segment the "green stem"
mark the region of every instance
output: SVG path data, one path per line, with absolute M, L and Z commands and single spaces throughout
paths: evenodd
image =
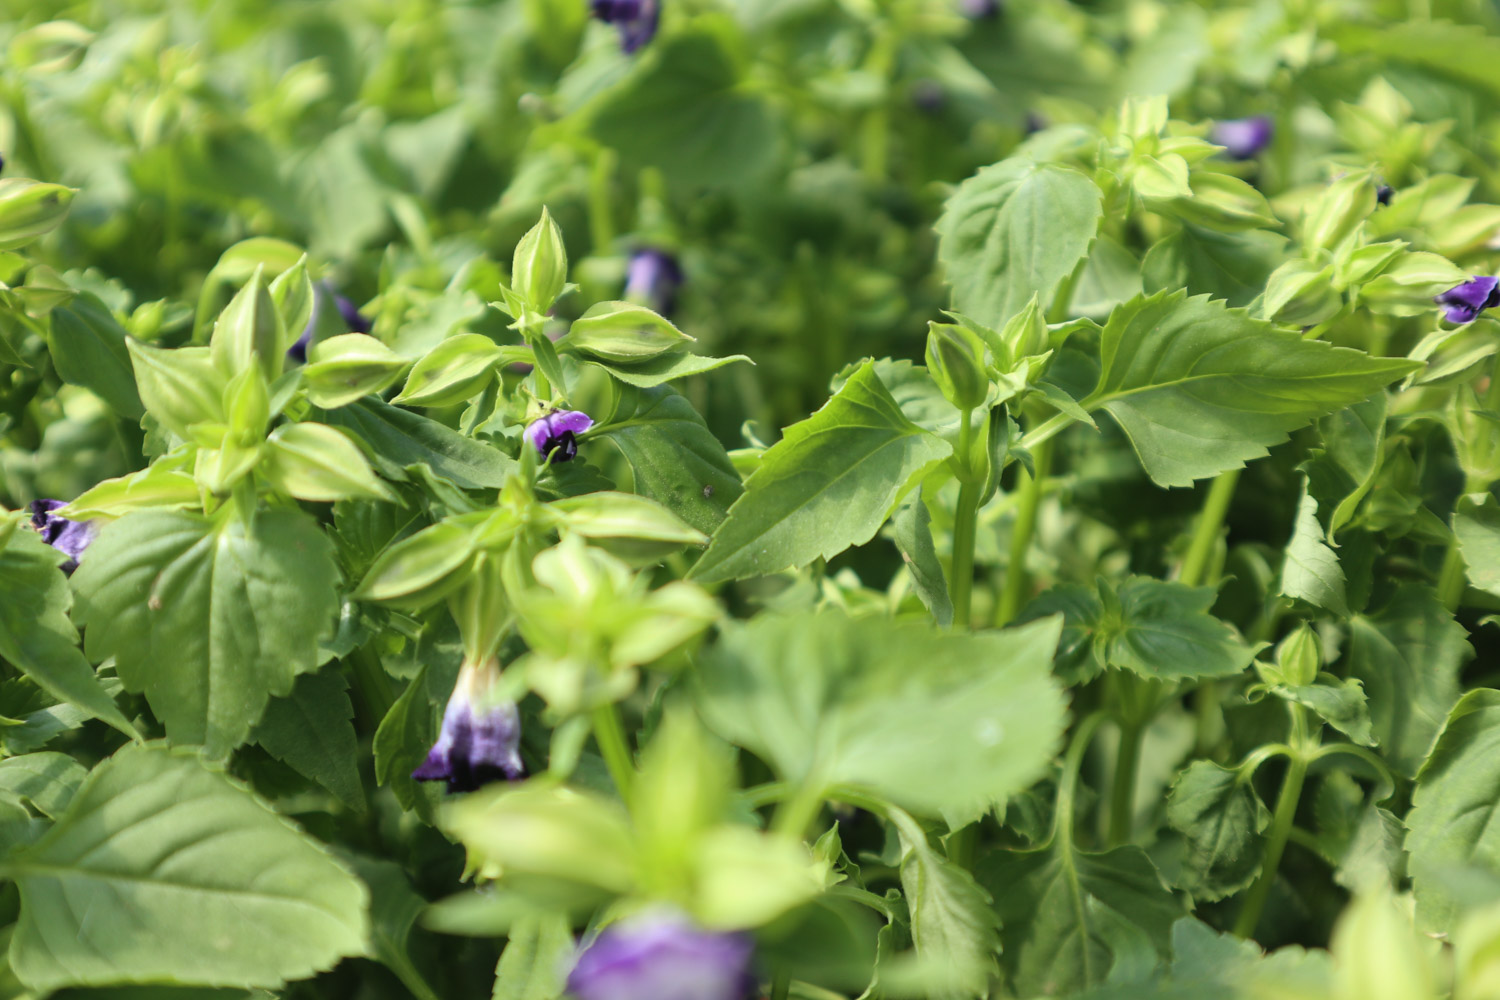
M 617 706 L 611 702 L 596 707 L 591 714 L 595 739 L 620 796 L 628 803 L 631 795 L 635 773 L 631 754 L 619 716 Z
M 1145 726 L 1140 724 L 1130 724 L 1121 722 L 1120 727 L 1120 739 L 1111 793 L 1109 819 L 1108 842 L 1111 847 L 1126 843 L 1130 838 L 1136 785 Z
M 1466 583 L 1466 571 L 1456 534 L 1448 544 L 1440 571 L 1437 586 L 1438 595 L 1444 607 L 1451 613 L 1456 612 L 1461 605 Z
M 1214 481 L 1195 525 L 1194 532 L 1179 574 L 1179 581 L 1189 586 L 1201 586 L 1208 582 L 1208 571 L 1241 471 L 1236 469 L 1221 474 Z
M 952 571 L 950 581 L 950 597 L 953 605 L 955 627 L 965 630 L 972 627 L 972 595 L 974 555 L 981 484 L 975 480 L 969 465 L 972 436 L 971 418 L 973 410 L 964 410 L 960 437 L 958 462 L 966 478 L 961 486 L 955 516 L 953 536 Z
M 1064 760 L 1058 787 L 1051 841 L 1063 837 L 1070 845 L 1072 839 L 1076 788 L 1083 758 L 1094 734 L 1107 717 L 1104 712 L 1094 712 L 1080 723 L 1074 733 Z
M 776 812 L 772 824 L 772 831 L 794 840 L 802 840 L 821 812 L 824 801 L 824 791 L 821 783 L 810 779 L 803 784 L 788 798 L 783 799 Z
M 946 846 L 948 859 L 954 863 L 966 869 L 972 868 L 977 839 L 978 823 L 971 823 L 951 833 L 947 840 Z
M 1023 435 L 1019 444 L 1020 448 L 1033 451 L 1041 445 L 1050 440 L 1075 422 L 1075 418 L 1065 413 L 1057 413 L 1032 430 Z
M 995 627 L 1003 627 L 1016 617 L 1029 591 L 1026 569 L 1026 559 L 1036 527 L 1037 517 L 1046 479 L 1050 472 L 1054 446 L 1050 439 L 1045 439 L 1033 449 L 1034 475 L 1021 471 L 1020 500 L 1010 538 L 1009 553 L 1004 583 L 997 606 L 994 621 Z
M 608 147 L 601 147 L 595 155 L 590 174 L 588 193 L 589 221 L 592 247 L 595 256 L 608 254 L 614 240 L 611 188 L 617 160 L 616 152 Z
M 1248 891 L 1233 929 L 1235 936 L 1249 938 L 1257 927 L 1292 830 L 1309 762 L 1304 714 L 1301 705 L 1289 704 L 1293 725 L 1286 773 L 1283 780 L 1266 845 L 1261 873 Z
M 774 976 L 769 1000 L 788 1000 L 790 987 L 790 977 L 788 973 L 778 971 Z
M 380 661 L 378 653 L 368 646 L 363 646 L 352 651 L 346 659 L 354 674 L 357 691 L 367 706 L 376 727 L 386 716 L 396 701 L 389 677 Z

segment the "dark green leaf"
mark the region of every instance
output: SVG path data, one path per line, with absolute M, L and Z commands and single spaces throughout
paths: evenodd
M 299 677 L 290 695 L 272 700 L 255 730 L 254 739 L 271 754 L 330 791 L 351 808 L 362 811 L 366 806 L 364 789 L 359 777 L 357 740 L 352 722 L 353 710 L 345 678 L 337 669 L 325 668 Z
M 424 668 L 409 684 L 380 723 L 373 741 L 374 768 L 377 782 L 390 787 L 403 807 L 415 811 L 429 821 L 432 815 L 431 803 L 421 790 L 421 786 L 410 775 L 423 761 L 436 735 L 435 709 L 427 693 L 427 674 Z
M 1197 760 L 1179 775 L 1168 797 L 1166 815 L 1169 824 L 1184 835 L 1187 847 L 1180 886 L 1198 899 L 1217 900 L 1247 887 L 1261 869 L 1262 846 L 1260 836 L 1271 816 L 1248 779 L 1237 770 L 1224 768 L 1207 760 Z
M 946 627 L 952 624 L 953 610 L 945 574 L 936 552 L 930 528 L 931 517 L 919 489 L 896 513 L 891 521 L 892 537 L 911 576 L 913 588 L 926 607 L 931 611 L 937 624 Z
M 1185 289 L 1191 294 L 1207 294 L 1234 307 L 1248 306 L 1263 292 L 1269 275 L 1282 261 L 1287 241 L 1284 237 L 1261 230 L 1222 232 L 1186 224 L 1180 231 L 1156 243 L 1147 254 L 1141 268 L 1147 293 Z
M 10 797 L 30 805 L 43 815 L 54 818 L 64 809 L 88 774 L 87 769 L 64 753 L 41 752 L 21 755 L 0 760 L 0 798 Z
M 51 312 L 51 333 L 49 345 L 58 374 L 67 382 L 90 389 L 103 399 L 122 417 L 136 421 L 144 414 L 126 341 L 126 333 L 99 299 L 90 293 L 80 293 L 67 304 L 56 308 Z
M 1480 494 L 1460 497 L 1453 515 L 1452 526 L 1457 538 L 1466 569 L 1468 581 L 1475 587 L 1492 595 L 1500 596 L 1500 504 L 1491 493 Z
M 320 415 L 322 422 L 350 429 L 372 452 L 375 468 L 386 478 L 404 482 L 408 478 L 405 471 L 411 465 L 426 465 L 436 474 L 465 489 L 499 488 L 515 469 L 515 461 L 499 450 L 464 436 L 442 424 L 418 414 L 368 398 Z

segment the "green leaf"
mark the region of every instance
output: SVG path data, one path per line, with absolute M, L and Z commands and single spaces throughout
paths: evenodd
M 318 642 L 331 636 L 338 605 L 338 577 L 330 543 L 308 514 L 285 508 L 258 512 L 250 531 L 239 518 L 214 520 L 190 513 L 148 511 L 129 515 L 104 527 L 73 580 L 79 599 L 78 620 L 87 626 L 85 648 L 93 660 L 116 656 L 118 674 L 128 690 L 143 693 L 174 743 L 203 745 L 210 756 L 221 757 L 246 740 L 270 697 L 290 694 L 297 675 L 314 670 L 320 660 Z
M 89 293 L 81 293 L 51 312 L 51 333 L 48 343 L 57 372 L 66 382 L 89 389 L 102 398 L 122 417 L 137 421 L 145 412 L 137 387 L 127 343 L 127 334 L 101 300 Z
M 1286 237 L 1259 230 L 1220 232 L 1187 224 L 1182 229 L 1155 244 L 1145 257 L 1141 268 L 1147 292 L 1186 290 L 1192 294 L 1208 294 L 1235 307 L 1247 306 L 1263 292 L 1270 274 L 1282 261 L 1287 243 Z
M 1318 431 L 1323 447 L 1312 452 L 1312 457 L 1301 467 L 1308 477 L 1308 489 L 1318 501 L 1319 519 L 1324 524 L 1328 540 L 1351 521 L 1356 509 L 1372 487 L 1381 466 L 1387 410 L 1387 395 L 1381 392 L 1362 402 L 1318 420 Z
M 488 337 L 474 333 L 462 333 L 446 339 L 415 363 L 408 374 L 404 387 L 394 401 L 401 404 L 434 407 L 447 406 L 463 402 L 480 393 L 494 377 L 495 367 L 502 355 L 500 347 Z
M 1277 694 L 1312 710 L 1324 721 L 1361 746 L 1376 746 L 1362 682 L 1357 677 L 1335 682 L 1275 688 Z
M 998 327 L 1023 308 L 1035 294 L 1043 304 L 1050 302 L 1059 286 L 1086 256 L 1102 219 L 1101 191 L 1087 175 L 1068 167 L 1014 157 L 982 169 L 962 184 L 948 200 L 936 227 L 940 237 L 939 255 L 952 289 L 955 308 L 988 326 Z
M 370 891 L 371 940 L 373 956 L 393 972 L 416 1000 L 440 1000 L 410 955 L 410 939 L 417 921 L 427 907 L 427 902 L 414 891 L 404 870 L 397 863 L 356 856 L 351 859 L 353 866 Z
M 926 607 L 932 612 L 936 624 L 945 628 L 952 624 L 953 610 L 945 574 L 936 552 L 930 528 L 931 517 L 919 489 L 896 513 L 891 521 L 892 537 L 911 576 L 913 588 Z
M 723 446 L 687 399 L 670 388 L 622 389 L 614 412 L 589 434 L 590 439 L 607 439 L 620 450 L 634 473 L 634 491 L 663 505 L 696 529 L 710 534 L 721 524 L 729 507 L 743 494 L 743 485 Z
M 392 493 L 375 475 L 363 454 L 346 433 L 328 425 L 310 422 L 280 424 L 269 436 L 261 471 L 276 488 L 287 495 L 303 500 L 329 502 L 350 499 L 394 500 Z
M 832 556 L 870 540 L 897 505 L 924 475 L 951 453 L 951 446 L 908 420 L 875 374 L 873 363 L 866 363 L 820 411 L 786 430 L 784 438 L 765 453 L 760 464 L 690 575 L 709 582 L 764 575 Z
M 669 183 L 685 186 L 720 186 L 742 182 L 765 172 L 778 156 L 780 126 L 772 109 L 762 97 L 742 87 L 739 72 L 721 40 L 713 33 L 689 30 L 665 35 L 640 53 L 629 76 L 594 100 L 584 112 L 593 138 L 618 151 L 627 171 L 653 166 L 664 173 Z
M 1453 515 L 1452 524 L 1466 568 L 1468 583 L 1492 595 L 1500 596 L 1500 504 L 1490 492 L 1461 496 Z
M 157 744 L 125 748 L 96 768 L 53 827 L 34 844 L 11 855 L 3 866 L 20 890 L 21 915 L 11 946 L 11 963 L 22 982 L 41 992 L 74 985 L 165 982 L 189 985 L 274 987 L 331 967 L 343 956 L 364 955 L 368 936 L 367 895 L 363 885 L 328 852 L 241 784 L 209 769 L 189 754 Z
M 1345 577 L 1335 552 L 1324 542 L 1324 530 L 1317 517 L 1317 502 L 1304 484 L 1292 537 L 1286 546 L 1279 593 L 1287 597 L 1299 599 L 1343 617 L 1351 615 L 1345 590 Z
M 722 357 L 708 357 L 685 353 L 673 353 L 634 363 L 609 362 L 587 358 L 583 360 L 607 371 L 622 382 L 641 388 L 652 388 L 674 380 L 704 373 L 740 361 L 754 363 L 747 355 L 737 355 Z
M 406 468 L 415 465 L 427 465 L 434 474 L 466 489 L 499 488 L 516 468 L 514 460 L 499 450 L 464 436 L 436 421 L 373 399 L 364 399 L 356 403 L 323 413 L 321 422 L 346 428 L 369 448 L 377 471 L 388 480 L 407 481 Z
M 1304 339 L 1205 296 L 1189 298 L 1180 292 L 1157 294 L 1122 305 L 1113 312 L 1101 335 L 1101 370 L 1098 384 L 1082 405 L 1089 410 L 1104 408 L 1120 423 L 1153 481 L 1162 486 L 1180 486 L 1244 465 L 1317 416 L 1358 402 L 1414 369 L 1414 363 L 1404 360 L 1375 358 L 1358 351 Z
M 1443 606 L 1430 587 L 1409 583 L 1400 586 L 1384 609 L 1373 615 L 1358 615 L 1350 622 L 1349 674 L 1363 682 L 1375 737 L 1386 761 L 1397 773 L 1410 777 L 1416 773 L 1460 693 L 1458 675 L 1463 662 L 1472 655 L 1465 630 Z
M 556 1000 L 563 995 L 568 960 L 576 947 L 566 915 L 550 915 L 523 918 L 512 925 L 505 948 L 497 964 L 492 996 L 493 1000 Z
M 55 818 L 67 805 L 88 774 L 87 768 L 65 754 L 52 752 L 41 752 L 21 755 L 0 760 L 0 800 L 9 797 L 30 805 L 45 816 Z
M 72 599 L 67 580 L 58 568 L 65 556 L 28 529 L 15 527 L 0 549 L 0 654 L 51 695 L 137 739 L 140 735 L 115 704 L 78 648 L 78 633 L 67 615 Z
M 323 786 L 351 808 L 362 811 L 367 807 L 358 768 L 358 743 L 352 722 L 353 712 L 346 680 L 337 669 L 326 668 L 299 677 L 289 696 L 272 699 L 254 733 L 254 739 L 270 753 L 309 779 Z
M 191 438 L 190 427 L 203 422 L 225 422 L 223 396 L 228 380 L 213 364 L 208 347 L 185 347 L 168 350 L 130 339 L 126 341 L 135 375 L 135 379 L 144 408 L 166 428 L 185 440 Z
M 1050 758 L 1063 725 L 1063 704 L 1048 671 L 1060 623 L 1055 619 L 1001 632 L 954 634 L 877 618 L 853 619 L 832 611 L 788 617 L 765 616 L 727 630 L 694 677 L 700 709 L 710 729 L 766 760 L 784 781 L 823 788 L 844 784 L 866 788 L 908 810 L 927 815 L 941 814 L 954 823 L 970 821 L 1038 779 Z
M 379 724 L 373 740 L 373 755 L 375 776 L 379 784 L 389 786 L 403 808 L 415 811 L 426 821 L 432 819 L 432 805 L 411 774 L 423 761 L 436 735 L 437 729 L 435 709 L 428 695 L 427 674 L 425 667 L 409 684 Z
M 1171 927 L 1184 913 L 1183 903 L 1168 890 L 1149 857 L 1137 846 L 1123 846 L 1102 854 L 1080 852 L 1066 838 L 1058 837 L 1048 846 L 1033 851 L 995 851 L 980 861 L 975 873 L 979 883 L 993 895 L 1002 924 L 1003 961 L 1013 989 L 1021 996 L 1063 995 L 1102 983 L 1130 969 L 1150 968 L 1171 953 Z
M 1442 20 L 1424 20 L 1381 26 L 1350 21 L 1337 24 L 1329 33 L 1343 51 L 1350 53 L 1367 53 L 1398 62 L 1409 63 L 1489 90 L 1492 95 L 1500 95 L 1500 40 L 1483 32 L 1476 34 L 1471 25 L 1461 25 Z
M 1443 877 L 1445 869 L 1469 865 L 1500 872 L 1500 825 L 1495 822 L 1500 796 L 1500 691 L 1483 688 L 1470 691 L 1455 705 L 1428 758 L 1419 771 L 1407 823 L 1406 847 L 1410 855 L 1419 918 L 1426 929 L 1451 930 L 1460 905 Z
M 1228 769 L 1206 760 L 1193 761 L 1176 779 L 1167 800 L 1166 817 L 1169 824 L 1184 835 L 1187 848 L 1178 885 L 1200 900 L 1218 900 L 1247 887 L 1261 871 L 1262 852 L 1261 834 L 1271 817 L 1246 775 L 1235 769 Z

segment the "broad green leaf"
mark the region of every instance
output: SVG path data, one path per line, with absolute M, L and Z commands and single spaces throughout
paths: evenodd
M 940 237 L 939 253 L 958 310 L 989 326 L 998 327 L 1024 307 L 1034 294 L 1043 303 L 1050 303 L 1057 289 L 1086 256 L 1102 219 L 1101 192 L 1090 176 L 1068 167 L 1014 157 L 982 169 L 963 183 L 948 200 L 936 227 Z
M 1454 707 L 1431 752 L 1418 774 L 1407 823 L 1406 847 L 1409 853 L 1419 916 L 1425 928 L 1451 931 L 1460 905 L 1445 884 L 1443 869 L 1470 866 L 1500 872 L 1500 825 L 1495 824 L 1497 805 L 1500 801 L 1500 691 L 1482 688 L 1468 692 Z
M 188 753 L 156 744 L 125 748 L 95 769 L 55 824 L 38 842 L 11 855 L 2 866 L 21 891 L 21 915 L 10 949 L 12 964 L 22 982 L 42 992 L 73 985 L 148 983 L 271 988 L 334 966 L 342 957 L 365 954 L 369 932 L 366 888 L 321 846 L 241 784 L 211 770 Z
M 1262 853 L 1261 834 L 1271 817 L 1246 775 L 1202 759 L 1190 764 L 1176 779 L 1167 800 L 1166 817 L 1169 824 L 1184 835 L 1186 847 L 1181 879 L 1176 883 L 1199 900 L 1217 900 L 1243 889 L 1260 873 Z
M 1101 370 L 1097 386 L 1083 402 L 1085 409 L 1105 409 L 1120 423 L 1153 481 L 1162 486 L 1179 486 L 1244 465 L 1317 416 L 1356 403 L 1415 369 L 1411 361 L 1370 357 L 1362 352 L 1305 339 L 1203 296 L 1188 298 L 1180 292 L 1157 294 L 1122 305 L 1111 316 L 1101 336 Z
M 919 489 L 895 514 L 891 520 L 892 538 L 910 575 L 915 592 L 932 613 L 937 624 L 946 627 L 952 624 L 953 610 L 945 574 L 936 552 L 930 528 L 931 517 Z
M 1060 623 L 1055 619 L 1001 632 L 950 635 L 916 624 L 850 617 L 833 611 L 785 617 L 765 616 L 727 630 L 694 677 L 700 709 L 707 724 L 721 736 L 765 759 L 784 781 L 823 788 L 846 783 L 866 788 L 903 808 L 926 815 L 942 815 L 956 823 L 973 819 L 1038 779 L 1050 758 L 1063 723 L 1062 703 L 1048 670 Z
M 1387 409 L 1387 396 L 1384 392 L 1320 419 L 1317 424 L 1323 448 L 1314 450 L 1310 459 L 1301 467 L 1308 477 L 1308 489 L 1318 501 L 1319 519 L 1325 527 L 1327 538 L 1331 543 L 1334 535 L 1351 521 L 1358 506 L 1373 486 L 1381 465 Z
M 764 173 L 775 161 L 780 143 L 780 126 L 773 108 L 760 95 L 742 87 L 735 63 L 721 40 L 711 32 L 690 30 L 666 35 L 640 53 L 629 76 L 591 102 L 583 113 L 593 138 L 618 151 L 627 170 L 658 167 L 672 183 L 690 187 L 732 185 Z
M 1386 761 L 1398 774 L 1413 776 L 1426 756 L 1459 694 L 1458 675 L 1464 661 L 1472 655 L 1465 629 L 1454 620 L 1430 587 L 1409 583 L 1398 588 L 1387 605 L 1376 614 L 1356 616 L 1350 623 L 1349 674 L 1363 682 L 1375 737 Z
M 1249 306 L 1264 290 L 1269 276 L 1282 261 L 1287 241 L 1285 237 L 1261 230 L 1226 232 L 1185 224 L 1182 229 L 1156 243 L 1146 255 L 1141 268 L 1147 293 L 1185 289 L 1191 294 L 1207 294 L 1234 307 Z
M 321 422 L 345 428 L 368 447 L 378 472 L 387 479 L 407 481 L 407 467 L 426 464 L 433 473 L 465 489 L 497 488 L 503 485 L 516 466 L 514 460 L 499 450 L 464 436 L 442 424 L 413 412 L 394 407 L 375 399 L 364 399 L 359 402 L 323 413 Z
M 747 355 L 737 355 L 722 357 L 709 357 L 685 353 L 670 353 L 644 361 L 629 363 L 610 362 L 588 358 L 582 359 L 607 371 L 620 381 L 639 388 L 652 388 L 674 380 L 704 373 L 741 361 L 753 363 Z
M 1489 594 L 1500 596 L 1500 505 L 1490 493 L 1461 496 L 1453 515 L 1452 524 L 1466 568 L 1468 583 Z
M 1324 530 L 1317 517 L 1317 501 L 1304 485 L 1292 536 L 1286 546 L 1281 575 L 1280 592 L 1284 596 L 1299 599 L 1347 618 L 1350 613 L 1345 591 L 1345 578 L 1336 553 L 1324 542 Z
M 980 885 L 990 892 L 1002 924 L 1002 961 L 1014 990 L 1021 996 L 1064 995 L 1100 984 L 1126 970 L 1149 969 L 1170 954 L 1172 925 L 1185 914 L 1182 901 L 1168 890 L 1147 854 L 1136 846 L 1123 846 L 1102 854 L 1081 852 L 1065 838 L 1059 836 L 1045 848 L 1027 851 L 998 850 L 981 859 L 975 873 Z
M 0 549 L 0 656 L 12 663 L 46 692 L 131 736 L 140 737 L 104 688 L 78 647 L 78 633 L 67 614 L 72 601 L 66 577 L 57 568 L 66 557 L 27 528 L 15 527 Z
M 873 363 L 866 363 L 820 411 L 786 430 L 784 438 L 765 453 L 760 464 L 691 573 L 706 583 L 769 574 L 831 556 L 870 540 L 898 504 L 923 476 L 951 453 L 951 445 L 907 420 L 875 373 Z
M 208 347 L 185 347 L 169 350 L 130 339 L 125 342 L 130 356 L 141 401 L 146 411 L 169 430 L 185 440 L 191 437 L 190 426 L 206 422 L 225 422 L 223 395 L 229 379 L 214 366 Z
M 133 514 L 105 526 L 74 577 L 80 623 L 87 626 L 85 648 L 91 659 L 115 656 L 119 675 L 128 690 L 143 693 L 174 743 L 203 745 L 210 756 L 221 757 L 246 740 L 270 697 L 290 694 L 297 675 L 314 670 L 320 660 L 318 643 L 333 634 L 338 577 L 330 543 L 308 514 L 285 508 L 258 512 L 251 531 L 238 518 L 214 520 L 190 513 L 149 511 Z
M 621 390 L 616 410 L 590 433 L 590 438 L 608 440 L 622 452 L 634 475 L 634 492 L 662 504 L 697 530 L 710 534 L 721 524 L 729 507 L 744 493 L 740 479 L 722 445 L 685 397 L 667 387 Z
M 288 697 L 272 699 L 254 733 L 254 739 L 267 751 L 306 777 L 324 787 L 353 809 L 362 810 L 367 806 L 358 766 L 359 747 L 352 722 L 353 712 L 346 680 L 337 669 L 325 668 L 300 676 Z
M 427 674 L 425 668 L 408 685 L 379 724 L 372 745 L 375 777 L 379 784 L 389 786 L 404 809 L 416 811 L 424 820 L 431 821 L 432 805 L 411 774 L 423 761 L 437 733 L 436 709 L 428 695 Z
M 54 818 L 64 809 L 88 774 L 87 769 L 68 755 L 54 752 L 38 752 L 0 759 L 0 799 L 11 798 L 29 804 L 45 816 Z
M 496 968 L 491 1000 L 556 1000 L 563 995 L 568 961 L 576 947 L 567 918 L 561 915 L 526 917 L 511 926 L 507 942 Z
M 1276 694 L 1309 708 L 1325 722 L 1347 736 L 1355 743 L 1366 746 L 1376 745 L 1362 682 L 1357 677 L 1331 683 L 1277 687 Z
M 51 310 L 51 334 L 48 341 L 56 371 L 67 382 L 88 388 L 107 402 L 122 417 L 137 421 L 145 412 L 137 387 L 127 343 L 127 334 L 102 302 L 91 293 L 79 293 L 70 302 Z
M 1493 95 L 1500 94 L 1500 40 L 1482 31 L 1476 34 L 1472 25 L 1461 25 L 1443 20 L 1420 20 L 1391 24 L 1387 26 L 1347 21 L 1334 26 L 1329 34 L 1345 53 L 1367 53 L 1398 62 L 1410 63 L 1487 89 Z

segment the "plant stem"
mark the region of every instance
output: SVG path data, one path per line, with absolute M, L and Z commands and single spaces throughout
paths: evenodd
M 596 741 L 621 798 L 629 802 L 633 786 L 634 768 L 631 754 L 619 716 L 617 706 L 611 702 L 596 707 L 592 713 L 593 730 Z
M 1466 582 L 1466 571 L 1456 535 L 1448 542 L 1437 585 L 1437 593 L 1444 607 L 1451 613 L 1456 612 L 1461 605 Z
M 790 988 L 790 975 L 784 972 L 779 972 L 774 975 L 770 996 L 770 1000 L 787 1000 Z
M 1111 847 L 1125 843 L 1130 839 L 1136 785 L 1145 725 L 1121 722 L 1120 727 L 1120 739 L 1111 791 L 1108 842 Z
M 971 823 L 955 831 L 947 839 L 947 855 L 949 860 L 958 865 L 967 869 L 972 867 L 977 838 L 978 823 Z
M 611 185 L 618 155 L 609 147 L 600 147 L 595 155 L 590 173 L 588 192 L 589 223 L 592 248 L 595 255 L 606 255 L 613 244 L 614 234 L 612 211 Z
M 805 782 L 788 798 L 783 799 L 775 814 L 772 825 L 773 831 L 794 840 L 801 840 L 817 818 L 823 806 L 824 796 L 822 783 L 810 779 Z
M 376 726 L 385 718 L 395 701 L 389 677 L 380 661 L 378 653 L 367 645 L 353 650 L 346 659 L 353 671 L 359 695 L 366 704 Z
M 1019 448 L 1035 451 L 1041 444 L 1050 440 L 1075 422 L 1075 418 L 1065 413 L 1058 412 L 1037 427 L 1023 435 L 1019 443 Z
M 964 471 L 965 479 L 962 483 L 955 513 L 953 536 L 952 571 L 950 581 L 950 596 L 954 610 L 954 627 L 965 630 L 972 627 L 971 603 L 973 579 L 973 568 L 979 499 L 981 484 L 975 481 L 969 462 L 972 439 L 971 419 L 973 410 L 964 410 L 960 436 L 958 464 Z
M 1062 837 L 1071 842 L 1073 832 L 1074 804 L 1077 783 L 1083 757 L 1098 727 L 1108 717 L 1100 710 L 1088 716 L 1075 729 L 1064 760 L 1058 786 L 1051 840 Z
M 1304 710 L 1300 705 L 1289 704 L 1293 725 L 1287 768 L 1279 794 L 1267 843 L 1261 872 L 1247 894 L 1233 929 L 1235 936 L 1249 938 L 1256 929 L 1293 827 L 1310 757 L 1308 751 Z
M 1029 590 L 1025 563 L 1035 529 L 1039 507 L 1046 479 L 1050 471 L 1054 445 L 1050 439 L 1045 439 L 1033 449 L 1035 475 L 1021 471 L 1023 478 L 1020 488 L 1020 500 L 1010 538 L 1009 553 L 1004 584 L 997 605 L 994 621 L 995 627 L 1002 627 L 1014 619 L 1023 604 Z
M 1207 581 L 1209 564 L 1216 545 L 1239 478 L 1241 470 L 1235 469 L 1221 474 L 1214 480 L 1196 523 L 1191 541 L 1179 573 L 1179 581 L 1189 586 L 1203 586 Z

